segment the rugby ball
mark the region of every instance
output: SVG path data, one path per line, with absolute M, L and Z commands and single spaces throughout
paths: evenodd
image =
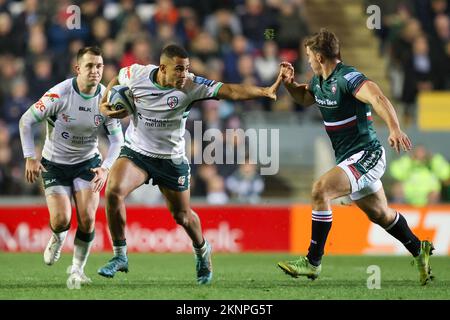
M 129 87 L 122 85 L 116 85 L 111 88 L 108 94 L 108 102 L 112 107 L 113 110 L 117 110 L 126 109 L 129 115 L 135 114 L 136 108 L 134 102 L 134 98 L 132 92 Z

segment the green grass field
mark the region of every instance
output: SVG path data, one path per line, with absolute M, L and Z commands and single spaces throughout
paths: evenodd
M 130 254 L 130 270 L 128 274 L 120 273 L 113 279 L 106 279 L 97 275 L 96 270 L 110 258 L 110 254 L 92 254 L 85 272 L 94 281 L 91 285 L 72 290 L 67 288 L 65 270 L 71 263 L 71 254 L 66 254 L 52 267 L 44 265 L 41 254 L 0 253 L 0 299 L 166 299 L 171 300 L 248 299 L 252 300 L 279 299 L 291 300 L 302 299 L 450 299 L 450 257 L 432 257 L 431 263 L 436 279 L 430 284 L 424 287 L 419 285 L 417 268 L 410 265 L 411 257 L 343 256 L 326 256 L 323 261 L 323 269 L 320 279 L 313 281 L 302 278 L 294 279 L 284 274 L 276 265 L 277 261 L 292 257 L 281 254 L 217 254 L 213 255 L 214 271 L 214 280 L 210 286 L 200 286 L 195 283 L 194 258 L 192 254 Z M 371 265 L 378 265 L 381 271 L 381 289 L 367 289 L 367 280 L 369 276 L 366 269 Z

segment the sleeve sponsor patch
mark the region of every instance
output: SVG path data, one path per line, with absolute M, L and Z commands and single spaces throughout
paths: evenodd
M 358 81 L 364 78 L 364 75 L 359 72 L 351 72 L 343 76 L 351 85 L 353 85 Z
M 214 85 L 215 83 L 215 81 L 214 80 L 210 80 L 202 77 L 196 76 L 194 76 L 193 82 L 198 84 L 202 84 L 210 87 Z

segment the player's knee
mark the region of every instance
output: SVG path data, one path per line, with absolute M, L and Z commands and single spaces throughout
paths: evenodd
M 89 233 L 93 231 L 94 227 L 95 221 L 94 217 L 92 217 L 87 214 L 80 217 L 80 218 L 78 222 L 78 227 L 80 230 L 81 231 L 85 233 Z
M 114 202 L 114 203 L 122 201 L 125 197 L 126 196 L 124 191 L 118 186 L 114 186 L 108 185 L 106 189 L 105 196 L 107 201 L 110 202 Z
M 70 226 L 70 218 L 67 217 L 63 214 L 59 215 L 56 215 L 51 221 L 51 227 L 53 231 L 57 232 L 61 232 L 67 230 Z

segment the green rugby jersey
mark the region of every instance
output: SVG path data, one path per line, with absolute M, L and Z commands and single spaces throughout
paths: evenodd
M 324 80 L 321 76 L 314 75 L 309 84 L 309 90 L 314 97 L 317 104 L 323 117 L 325 128 L 330 139 L 335 152 L 336 162 L 339 163 L 354 154 L 362 150 L 372 150 L 380 147 L 381 145 L 377 138 L 375 130 L 374 131 L 370 106 L 362 102 L 354 97 L 363 83 L 368 80 L 364 75 L 351 66 L 347 66 L 340 62 L 328 78 Z

